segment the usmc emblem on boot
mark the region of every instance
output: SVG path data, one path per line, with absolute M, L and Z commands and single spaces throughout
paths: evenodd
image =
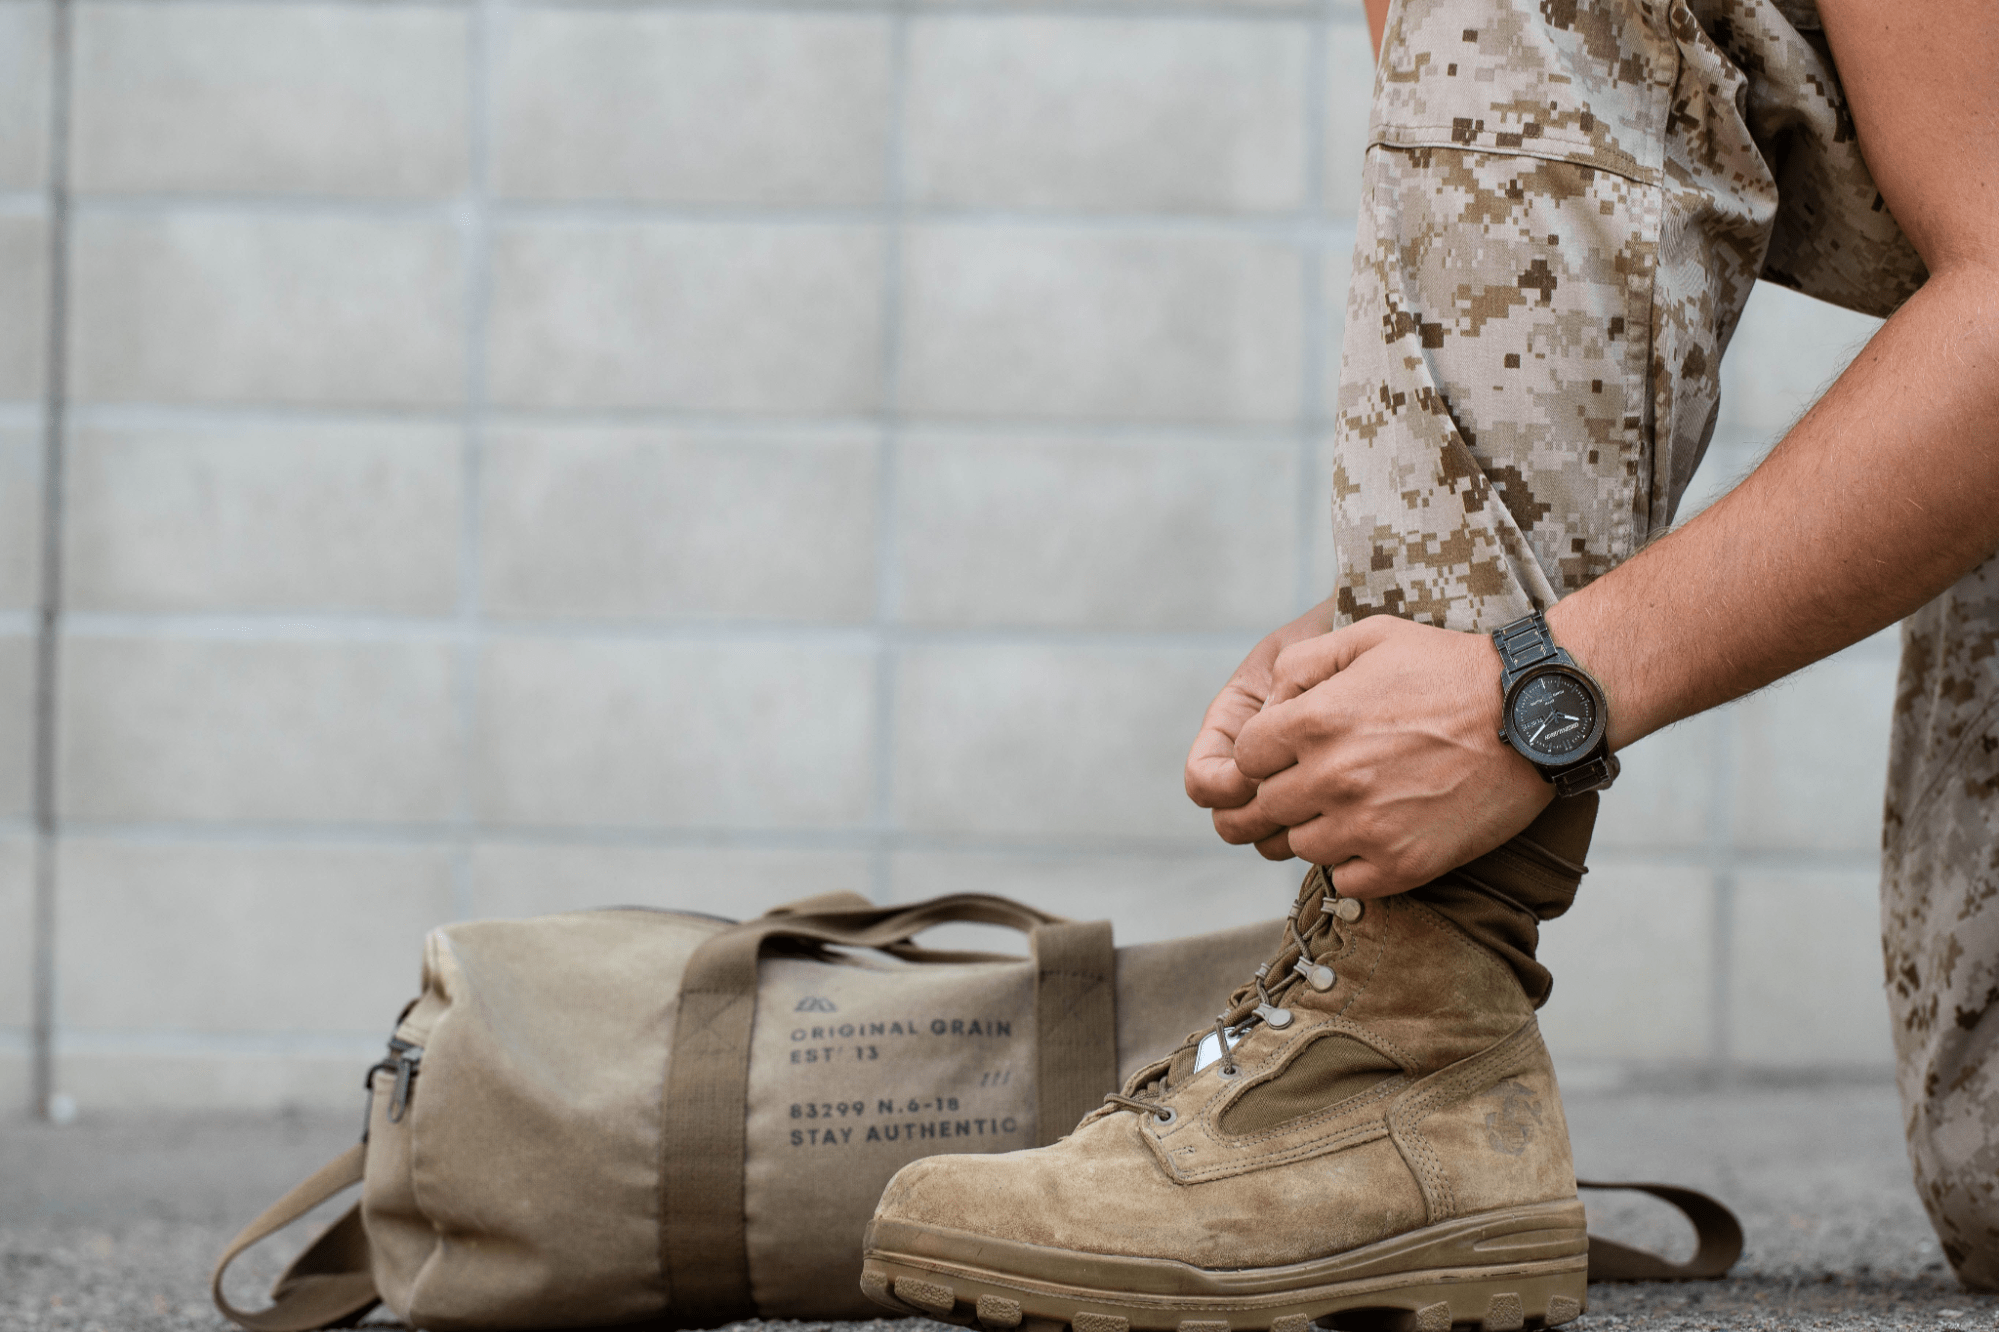
M 1532 1137 L 1534 1129 L 1542 1124 L 1542 1111 L 1540 1102 L 1527 1087 L 1517 1081 L 1509 1080 L 1492 1089 L 1490 1093 L 1500 1099 L 1500 1109 L 1487 1114 L 1484 1119 L 1489 1146 L 1496 1151 L 1511 1156 L 1523 1155 Z

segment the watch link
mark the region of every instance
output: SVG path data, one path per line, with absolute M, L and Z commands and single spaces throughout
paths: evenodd
M 1609 753 L 1607 705 L 1601 686 L 1556 644 L 1543 614 L 1539 610 L 1491 633 L 1502 662 L 1502 716 L 1499 737 L 1531 762 L 1562 798 L 1610 787 L 1620 771 L 1619 761 Z

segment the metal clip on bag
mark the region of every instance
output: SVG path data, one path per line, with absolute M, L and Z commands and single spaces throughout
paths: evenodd
M 365 1139 L 277 1202 L 230 1243 L 213 1276 L 217 1307 L 250 1330 L 311 1329 L 350 1320 L 378 1301 L 414 1327 L 706 1326 L 738 1318 L 873 1319 L 880 1311 L 859 1292 L 862 1232 L 887 1181 L 900 1166 L 930 1153 L 1004 1151 L 1054 1141 L 1147 1060 L 1174 1046 L 1270 952 L 1278 923 L 1114 951 L 1109 922 L 1069 922 L 1001 897 L 965 894 L 890 908 L 844 892 L 805 900 L 745 923 L 641 908 L 443 926 L 425 944 L 421 995 L 402 1015 L 387 1058 L 369 1073 L 370 1109 Z M 236 1255 L 356 1182 L 362 1197 L 287 1269 L 264 1311 L 238 1310 L 222 1296 L 222 1275 Z M 956 921 L 1012 927 L 1027 935 L 1032 957 L 936 952 L 912 943 L 921 930 Z

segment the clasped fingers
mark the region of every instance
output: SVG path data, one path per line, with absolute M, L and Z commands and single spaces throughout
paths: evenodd
M 1234 743 L 1236 765 L 1248 779 L 1263 781 L 1296 765 L 1305 754 L 1318 750 L 1337 740 L 1341 728 L 1336 698 L 1326 690 L 1267 706 L 1243 726 Z

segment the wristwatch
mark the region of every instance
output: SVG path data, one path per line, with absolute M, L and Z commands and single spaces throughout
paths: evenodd
M 1499 737 L 1531 762 L 1562 798 L 1609 787 L 1620 772 L 1619 761 L 1609 753 L 1607 705 L 1601 686 L 1555 643 L 1543 614 L 1537 611 L 1491 633 L 1502 662 L 1502 717 Z

